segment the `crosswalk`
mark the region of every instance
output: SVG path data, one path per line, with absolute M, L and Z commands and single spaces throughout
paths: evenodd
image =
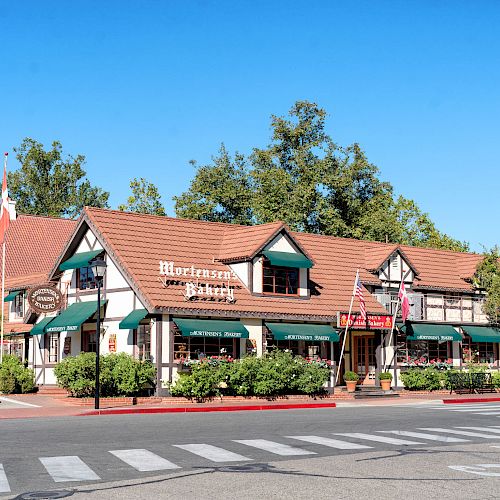
M 500 417 L 500 404 L 488 403 L 475 403 L 467 404 L 463 403 L 458 405 L 446 405 L 448 404 L 429 406 L 426 408 L 429 410 L 437 410 L 446 412 L 463 413 L 468 413 L 476 415 L 484 415 L 496 417 Z
M 174 472 L 184 467 L 178 463 L 174 463 L 164 456 L 169 454 L 169 446 L 177 450 L 174 460 L 185 465 L 195 458 L 196 467 L 210 467 L 210 464 L 226 464 L 248 462 L 256 460 L 271 460 L 273 456 L 288 457 L 313 456 L 323 452 L 325 448 L 341 450 L 371 450 L 377 447 L 401 447 L 433 445 L 440 443 L 468 443 L 479 440 L 494 441 L 500 439 L 500 425 L 498 426 L 465 426 L 448 428 L 434 427 L 419 428 L 414 430 L 381 430 L 365 432 L 326 433 L 329 435 L 288 435 L 278 437 L 276 441 L 267 439 L 253 439 L 231 440 L 221 446 L 204 443 L 166 444 L 164 453 L 158 454 L 146 449 L 117 449 L 108 451 L 109 455 L 137 472 Z M 52 481 L 60 483 L 99 481 L 114 464 L 109 464 L 96 471 L 81 458 L 75 455 L 37 457 L 39 461 Z M 0 463 L 0 494 L 10 492 L 11 488 L 5 466 Z M 315 451 L 297 446 L 299 442 L 311 446 L 316 446 Z

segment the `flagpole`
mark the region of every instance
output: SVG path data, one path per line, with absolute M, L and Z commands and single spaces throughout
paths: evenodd
M 345 347 L 346 340 L 352 311 L 356 288 L 359 276 L 359 267 L 356 273 L 356 277 L 354 283 L 353 291 L 352 293 L 348 316 L 347 315 L 347 320 L 343 340 L 342 347 L 339 360 L 339 364 L 336 375 L 334 383 L 334 387 L 336 386 L 338 379 Z
M 399 308 L 400 302 L 400 294 L 398 291 L 398 295 L 396 307 L 393 316 L 390 335 L 388 344 L 386 344 L 386 348 L 391 345 L 394 330 L 396 321 L 397 313 Z M 385 372 L 387 368 L 387 356 L 385 356 L 385 360 L 382 372 Z M 394 359 L 395 352 L 393 352 L 393 357 Z
M 0 365 L 3 361 L 4 341 L 4 321 L 5 305 L 4 301 L 5 291 L 5 263 L 6 253 L 5 234 L 3 234 L 2 251 L 2 291 L 1 298 L 2 308 L 1 321 L 0 344 Z M 8 153 L 5 153 L 4 158 L 4 172 L 6 172 Z

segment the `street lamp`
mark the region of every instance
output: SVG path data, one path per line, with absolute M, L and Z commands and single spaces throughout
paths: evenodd
M 106 271 L 106 263 L 102 258 L 98 258 L 90 262 L 90 266 L 97 284 L 97 309 L 96 332 L 96 349 L 95 382 L 95 409 L 99 409 L 100 387 L 100 368 L 99 363 L 100 359 L 100 333 L 101 327 L 100 325 L 101 321 L 100 314 L 101 302 L 100 298 L 102 281 Z

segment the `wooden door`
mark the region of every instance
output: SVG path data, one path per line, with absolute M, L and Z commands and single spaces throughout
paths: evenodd
M 354 359 L 354 369 L 358 374 L 360 378 L 358 383 L 366 385 L 375 385 L 376 378 L 375 375 L 376 365 L 375 344 L 375 340 L 374 336 L 356 336 L 354 339 L 355 354 Z

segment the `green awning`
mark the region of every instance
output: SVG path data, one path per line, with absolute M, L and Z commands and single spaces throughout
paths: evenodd
M 328 325 L 285 323 L 266 323 L 267 326 L 276 340 L 294 340 L 317 341 L 322 341 L 339 342 L 339 336 L 336 330 L 334 330 L 332 326 Z
M 413 341 L 420 340 L 453 341 L 462 341 L 462 336 L 450 325 L 425 324 L 421 323 L 412 323 L 406 325 L 401 328 L 401 331 L 407 335 L 407 340 Z
M 81 302 L 72 304 L 58 316 L 56 316 L 53 320 L 44 330 L 48 333 L 52 332 L 73 331 L 78 330 L 82 324 L 96 312 L 97 308 L 97 301 L 89 301 L 87 302 Z M 101 300 L 101 306 L 106 304 L 107 300 Z
M 462 328 L 471 338 L 475 342 L 481 342 L 500 343 L 500 329 L 495 328 L 491 327 L 467 326 L 462 326 Z
M 97 256 L 103 252 L 102 248 L 101 250 L 88 251 L 75 254 L 70 258 L 62 263 L 59 267 L 60 270 L 63 271 L 71 269 L 75 269 L 89 266 L 89 262 Z
M 137 329 L 140 322 L 149 312 L 145 309 L 139 309 L 133 311 L 126 316 L 119 324 L 119 329 Z
M 302 254 L 290 253 L 286 252 L 268 251 L 263 251 L 263 253 L 270 261 L 272 266 L 277 266 L 297 268 L 309 268 L 313 267 L 313 263 L 306 257 Z
M 13 291 L 8 294 L 4 299 L 4 302 L 11 302 L 23 291 L 21 290 L 16 290 L 18 291 Z
M 55 317 L 46 317 L 39 322 L 35 324 L 30 332 L 31 335 L 40 335 L 45 333 L 45 328 L 51 321 L 55 319 Z
M 242 323 L 237 320 L 209 320 L 174 318 L 173 321 L 178 326 L 181 331 L 183 336 L 188 337 L 207 337 L 230 338 L 249 338 L 249 333 Z

